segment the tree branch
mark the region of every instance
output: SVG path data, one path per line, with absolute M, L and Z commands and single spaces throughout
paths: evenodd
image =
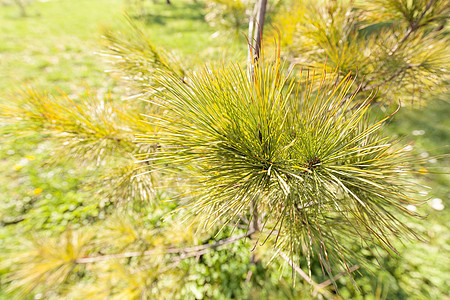
M 253 199 L 251 203 L 251 217 L 249 227 L 249 231 L 253 232 L 254 233 L 259 231 L 259 217 L 258 213 L 257 200 Z M 255 254 L 251 254 L 250 264 L 252 265 L 256 265 L 257 261 Z M 252 274 L 252 270 L 250 269 L 247 274 L 246 281 L 250 281 Z M 255 248 L 257 246 L 258 240 L 257 240 L 255 244 Z
M 325 281 L 319 284 L 318 283 L 318 287 L 323 288 L 333 283 L 333 281 L 335 281 L 343 276 L 348 275 L 346 274 L 351 273 L 359 269 L 359 265 L 354 265 L 347 270 L 349 271 L 344 271 L 338 274 L 331 279 Z
M 261 53 L 262 43 L 263 30 L 265 21 L 267 2 L 267 0 L 258 0 L 255 4 L 254 9 L 249 21 L 249 34 L 248 39 L 249 39 L 248 62 L 248 72 L 252 77 L 254 73 L 253 66 L 254 62 L 258 61 Z
M 257 25 L 255 32 L 255 60 L 259 60 L 259 57 L 261 53 L 261 48 L 263 32 L 265 20 L 266 10 L 267 4 L 267 0 L 260 0 L 258 6 Z
M 420 67 L 420 65 L 418 64 L 410 64 L 398 70 L 388 78 L 381 82 L 381 83 L 369 85 L 370 86 L 364 85 L 366 86 L 361 87 L 360 91 L 362 91 L 371 90 L 379 87 L 387 83 L 392 82 L 395 78 L 404 73 L 408 70 L 413 68 Z
M 91 257 L 85 257 L 76 259 L 75 262 L 80 264 L 93 263 L 112 259 L 127 258 L 160 254 L 180 254 L 179 260 L 204 254 L 213 249 L 227 245 L 250 236 L 254 232 L 249 231 L 244 234 L 231 237 L 215 242 L 216 243 L 202 245 L 186 248 L 169 248 L 165 250 L 149 250 L 145 251 L 129 252 L 114 254 Z
M 389 53 L 390 56 L 394 54 L 401 45 L 408 39 L 411 34 L 421 27 L 420 22 L 435 1 L 436 0 L 430 0 L 427 5 L 425 9 L 422 13 L 410 26 L 404 37 L 397 43 Z
M 280 251 L 280 255 L 303 279 L 313 286 L 314 290 L 319 293 L 326 297 L 328 299 L 338 299 L 338 297 L 327 290 L 326 291 L 325 286 L 321 286 L 318 284 L 311 278 L 297 265 L 284 253 Z
M 4 220 L 0 221 L 0 226 L 2 227 L 17 224 L 25 220 L 25 216 L 23 215 L 21 216 L 19 216 L 13 219 L 8 220 Z
M 399 48 L 405 43 L 412 34 L 425 24 L 419 25 L 420 21 L 422 20 L 426 13 L 431 7 L 436 0 L 430 0 L 422 13 L 414 22 L 410 23 L 410 25 L 404 36 L 394 46 L 388 53 L 388 57 L 394 55 Z M 361 91 L 364 91 L 379 87 L 389 81 L 401 74 L 404 68 L 402 68 L 388 79 L 379 84 L 373 84 L 369 85 L 369 81 L 365 82 L 361 87 Z M 375 70 L 372 74 L 377 74 L 384 66 L 387 63 L 385 59 Z

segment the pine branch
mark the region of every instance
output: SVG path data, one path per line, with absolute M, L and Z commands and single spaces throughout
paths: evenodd
M 128 252 L 116 254 L 106 255 L 91 257 L 85 257 L 76 259 L 75 262 L 80 264 L 93 263 L 113 259 L 126 258 L 148 256 L 152 255 L 165 254 L 180 254 L 179 259 L 183 259 L 200 255 L 204 254 L 213 249 L 227 245 L 248 237 L 254 232 L 250 231 L 244 234 L 231 237 L 221 240 L 211 244 L 200 245 L 198 246 L 186 248 L 171 248 L 164 250 L 149 250 L 141 252 Z
M 267 0 L 259 0 L 258 2 L 258 6 L 257 25 L 255 33 L 255 60 L 258 60 L 261 53 L 262 40 L 265 21 L 267 2 Z
M 367 82 L 361 86 L 360 91 L 362 92 L 364 91 L 376 89 L 388 83 L 391 83 L 393 80 L 402 75 L 407 71 L 414 68 L 420 67 L 420 64 L 408 64 L 408 65 L 402 68 L 401 68 L 391 75 L 391 76 L 379 83 L 374 84 L 370 85 L 367 85 Z
M 14 225 L 19 223 L 25 220 L 25 215 L 21 215 L 13 219 L 5 219 L 0 221 L 0 227 L 8 226 L 10 225 Z
M 323 288 L 331 284 L 340 278 L 359 269 L 359 265 L 355 265 L 351 267 L 350 267 L 348 271 L 344 271 L 338 274 L 331 279 L 325 281 L 319 284 L 318 283 L 318 287 Z
M 339 297 L 335 295 L 334 295 L 325 289 L 323 288 L 326 286 L 321 286 L 318 284 L 311 278 L 296 264 L 284 253 L 280 251 L 280 256 L 299 274 L 302 278 L 312 286 L 313 286 L 314 290 L 319 293 L 326 297 L 328 299 L 339 299 Z
M 424 26 L 419 24 L 421 20 L 422 20 L 426 13 L 431 7 L 435 0 L 430 0 L 421 15 L 411 24 L 410 25 L 408 30 L 403 37 L 393 48 L 389 53 L 390 57 L 391 56 L 398 50 L 400 46 L 404 44 L 412 33 L 416 31 L 421 27 Z
M 134 22 L 130 16 L 124 15 L 128 26 L 124 33 L 109 31 L 104 32 L 103 38 L 106 44 L 106 50 L 100 54 L 104 56 L 113 58 L 113 63 L 116 67 L 116 71 L 125 75 L 124 78 L 129 79 L 130 83 L 137 85 L 141 92 L 149 86 L 154 84 L 154 80 L 160 72 L 164 73 L 167 72 L 176 76 L 178 81 L 185 83 L 184 76 L 185 71 L 174 58 L 174 55 L 170 55 L 162 49 L 157 48 L 151 40 L 138 24 Z
M 117 103 L 111 98 L 100 99 L 88 93 L 75 100 L 62 92 L 56 96 L 36 91 L 32 88 L 25 87 L 15 98 L 13 104 L 3 106 L 0 117 L 5 122 L 12 124 L 12 129 L 22 134 L 36 131 L 49 133 L 52 139 L 60 141 L 58 157 L 64 159 L 69 157 L 79 159 L 80 162 L 98 162 L 106 157 L 121 157 L 130 155 L 137 146 L 133 141 L 133 131 L 136 121 L 131 120 L 139 118 L 138 114 L 130 111 L 130 107 L 123 103 Z
M 326 65 L 330 69 L 339 68 L 343 75 L 356 69 L 363 78 L 361 91 L 369 91 L 374 88 L 387 89 L 387 85 L 395 80 L 396 88 L 388 90 L 386 98 L 391 99 L 401 96 L 413 96 L 419 92 L 420 97 L 441 92 L 439 88 L 447 82 L 445 70 L 448 69 L 447 38 L 444 34 L 430 28 L 437 21 L 442 28 L 441 20 L 448 19 L 448 8 L 443 1 L 431 0 L 412 1 L 378 0 L 374 1 L 344 2 L 326 1 L 322 4 L 318 4 L 314 1 L 307 1 L 308 5 L 301 6 L 294 15 L 291 11 L 286 11 L 285 16 L 281 15 L 281 21 L 287 31 L 291 28 L 291 37 L 285 42 L 292 44 L 290 56 L 306 66 L 315 67 Z M 392 22 L 392 27 L 385 26 L 386 22 Z M 377 100 L 386 94 L 378 94 Z M 419 64 L 420 68 L 410 67 Z
M 368 117 L 370 99 L 355 104 L 355 93 L 347 100 L 346 95 L 351 88 L 352 79 L 348 76 L 339 81 L 334 77 L 322 77 L 319 91 L 312 91 L 318 82 L 307 76 L 298 86 L 279 67 L 279 60 L 254 62 L 254 76 L 249 76 L 243 68 L 233 66 L 223 69 L 215 69 L 188 76 L 191 88 L 187 89 L 180 83 L 176 83 L 170 75 L 162 79 L 167 88 L 157 95 L 157 104 L 168 109 L 169 114 L 149 116 L 161 130 L 155 135 L 142 136 L 139 141 L 150 144 L 158 142 L 162 147 L 151 156 L 155 166 L 178 172 L 190 188 L 195 187 L 198 197 L 186 201 L 192 212 L 206 217 L 201 221 L 207 226 L 256 211 L 251 204 L 258 197 L 257 210 L 260 215 L 265 215 L 263 230 L 278 224 L 279 239 L 275 246 L 281 250 L 289 249 L 297 255 L 314 255 L 327 249 L 327 254 L 319 257 L 330 275 L 332 266 L 357 256 L 348 245 L 360 239 L 377 247 L 383 247 L 388 251 L 392 249 L 390 238 L 398 236 L 397 232 L 409 232 L 406 225 L 396 220 L 393 212 L 405 213 L 404 204 L 415 201 L 403 194 L 405 184 L 398 175 L 398 166 L 411 171 L 413 161 L 394 142 L 382 137 L 381 131 L 388 116 L 373 123 Z

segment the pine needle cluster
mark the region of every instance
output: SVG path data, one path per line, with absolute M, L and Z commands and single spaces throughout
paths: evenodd
M 286 56 L 294 63 L 321 68 L 325 65 L 332 69 L 338 67 L 343 75 L 351 71 L 358 73 L 362 92 L 370 93 L 372 89 L 379 89 L 378 100 L 387 103 L 409 100 L 422 100 L 430 95 L 437 94 L 445 90 L 445 83 L 448 82 L 449 52 L 448 28 L 446 24 L 450 11 L 448 1 L 429 1 L 421 0 L 407 1 L 391 0 L 369 1 L 306 1 L 289 4 L 284 12 L 279 14 L 277 25 L 282 33 Z
M 58 95 L 54 95 L 44 92 L 39 92 L 32 88 L 25 88 L 14 96 L 14 105 L 3 105 L 1 113 L 2 120 L 12 125 L 3 129 L 4 133 L 25 135 L 36 131 L 48 136 L 53 142 L 54 152 L 49 163 L 54 163 L 64 161 L 76 161 L 80 166 L 89 167 L 99 170 L 100 177 L 93 176 L 93 181 L 87 182 L 86 187 L 98 193 L 101 198 L 113 203 L 125 203 L 136 200 L 154 200 L 154 174 L 147 173 L 139 177 L 135 176 L 148 170 L 149 165 L 140 165 L 136 164 L 135 154 L 152 151 L 152 147 L 140 145 L 134 142 L 135 134 L 139 132 L 143 133 L 151 131 L 152 127 L 143 121 L 136 107 L 127 102 L 120 102 L 114 99 L 109 95 L 101 98 L 88 92 L 77 96 L 75 100 L 62 92 Z
M 389 115 L 374 122 L 369 117 L 370 98 L 358 101 L 355 93 L 349 94 L 353 81 L 350 75 L 340 78 L 336 74 L 316 76 L 304 70 L 299 78 L 293 78 L 280 63 L 279 56 L 270 60 L 254 64 L 255 74 L 250 76 L 238 65 L 205 68 L 202 72 L 188 75 L 184 83 L 169 74 L 158 77 L 158 84 L 167 88 L 157 93 L 152 103 L 166 110 L 160 115 L 146 115 L 156 128 L 155 134 L 143 136 L 137 140 L 143 143 L 159 143 L 159 150 L 152 155 L 152 162 L 157 166 L 183 174 L 189 188 L 191 201 L 188 205 L 194 214 L 202 220 L 206 228 L 218 222 L 234 222 L 241 214 L 259 218 L 254 212 L 256 207 L 268 235 L 274 237 L 274 247 L 301 256 L 318 255 L 325 272 L 332 275 L 332 265 L 341 264 L 348 271 L 348 261 L 358 256 L 350 250 L 352 244 L 367 246 L 375 253 L 380 249 L 390 252 L 395 252 L 390 239 L 401 235 L 415 236 L 405 225 L 398 220 L 398 215 L 411 214 L 404 206 L 419 203 L 408 196 L 415 190 L 404 174 L 414 173 L 418 162 L 404 147 L 381 134 Z

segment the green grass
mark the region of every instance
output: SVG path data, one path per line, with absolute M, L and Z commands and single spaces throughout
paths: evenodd
M 20 17 L 16 6 L 4 6 L 0 11 L 0 79 L 0 95 L 4 95 L 12 87 L 28 82 L 47 88 L 57 86 L 66 91 L 74 91 L 84 84 L 96 87 L 109 87 L 111 81 L 103 72 L 104 66 L 100 58 L 93 53 L 98 49 L 98 29 L 101 24 L 107 24 L 114 20 L 121 12 L 121 0 L 103 0 L 93 1 L 85 0 L 73 1 L 59 0 L 61 1 L 34 2 L 27 7 L 29 17 Z
M 125 0 L 55 0 L 46 2 L 32 2 L 27 8 L 29 17 L 21 17 L 17 6 L 1 6 L 0 13 L 0 97 L 8 93 L 13 88 L 27 82 L 45 88 L 57 87 L 67 92 L 75 92 L 85 85 L 94 88 L 111 89 L 117 84 L 103 72 L 108 67 L 103 58 L 96 53 L 101 50 L 101 30 L 105 27 L 120 27 L 124 12 L 128 10 L 134 19 L 140 20 L 146 25 L 149 34 L 156 44 L 178 54 L 181 61 L 188 65 L 205 62 L 209 58 L 217 58 L 228 54 L 244 56 L 245 48 L 241 46 L 244 38 L 240 39 L 241 44 L 210 37 L 214 32 L 204 20 L 204 4 L 191 1 L 177 1 L 169 6 L 164 3 L 154 4 L 149 0 L 143 14 L 135 15 L 136 9 L 129 6 Z
M 141 21 L 145 24 L 151 37 L 157 45 L 174 51 L 189 58 L 188 64 L 200 64 L 205 62 L 205 60 L 222 58 L 226 56 L 232 55 L 240 57 L 245 57 L 245 40 L 244 36 L 237 39 L 222 39 L 220 37 L 213 38 L 212 36 L 215 31 L 205 21 L 204 16 L 205 12 L 203 3 L 190 0 L 183 1 L 173 1 L 173 4 L 169 6 L 163 3 L 159 4 L 152 4 L 149 0 L 143 14 L 134 18 Z

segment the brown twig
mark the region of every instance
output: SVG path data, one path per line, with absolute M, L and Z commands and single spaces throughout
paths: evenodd
M 399 48 L 405 43 L 412 34 L 425 24 L 420 24 L 421 19 L 422 20 L 426 13 L 431 7 L 436 0 L 430 0 L 422 13 L 414 22 L 410 23 L 410 25 L 404 36 L 400 39 L 388 53 L 389 57 L 390 56 L 394 55 Z M 360 91 L 372 90 L 392 81 L 395 78 L 403 73 L 407 70 L 415 66 L 408 66 L 403 68 L 402 68 L 387 79 L 382 82 L 383 83 L 369 85 L 368 81 L 362 84 Z M 376 69 L 372 74 L 377 74 L 382 68 L 385 65 L 386 61 L 385 59 Z
M 112 259 L 129 258 L 134 257 L 154 255 L 161 254 L 180 254 L 179 260 L 204 254 L 212 249 L 227 245 L 235 242 L 244 238 L 248 237 L 254 232 L 249 231 L 244 234 L 231 237 L 221 240 L 211 244 L 208 244 L 185 248 L 170 248 L 163 250 L 153 250 L 130 252 L 90 257 L 85 257 L 76 259 L 75 262 L 80 264 L 93 263 Z
M 321 286 L 318 284 L 310 277 L 297 265 L 284 253 L 280 251 L 280 255 L 302 278 L 310 284 L 311 284 L 315 291 L 316 292 L 321 294 L 328 299 L 339 299 L 339 297 L 335 295 L 332 294 L 332 293 L 325 289 L 325 286 Z
M 408 39 L 411 34 L 421 27 L 420 22 L 435 1 L 436 0 L 430 0 L 427 5 L 425 9 L 422 13 L 410 26 L 408 30 L 401 40 L 397 43 L 389 53 L 390 56 L 394 54 L 403 43 Z
M 403 74 L 408 70 L 416 67 L 420 67 L 420 65 L 418 64 L 410 64 L 400 69 L 389 77 L 380 83 L 371 85 L 366 85 L 361 88 L 360 91 L 363 91 L 375 89 L 387 83 L 391 82 L 397 77 L 401 74 Z
M 22 215 L 22 216 L 17 217 L 13 219 L 7 220 L 8 219 L 0 221 L 0 227 L 2 227 L 16 224 L 21 222 L 25 220 L 25 216 Z
M 359 265 L 355 265 L 351 267 L 350 267 L 348 271 L 344 271 L 338 274 L 331 279 L 325 281 L 319 284 L 318 283 L 318 287 L 323 288 L 331 284 L 338 279 L 342 277 L 359 269 Z

